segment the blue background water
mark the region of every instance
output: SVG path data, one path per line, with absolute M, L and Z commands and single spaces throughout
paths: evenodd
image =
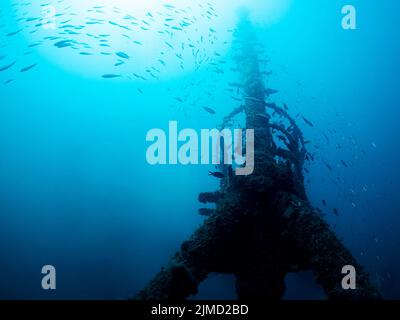
M 114 299 L 125 298 L 142 288 L 204 219 L 197 214 L 199 192 L 216 190 L 219 183 L 207 175 L 210 166 L 149 166 L 145 158 L 147 130 L 158 127 L 166 129 L 169 120 L 177 120 L 181 128 L 214 128 L 237 104 L 226 90 L 226 84 L 232 81 L 229 73 L 218 74 L 208 67 L 168 76 L 158 81 L 110 80 L 97 77 L 76 72 L 85 67 L 84 56 L 71 58 L 61 48 L 57 59 L 49 58 L 45 49 L 33 46 L 31 55 L 22 56 L 32 39 L 21 32 L 12 42 L 6 35 L 19 25 L 9 10 L 10 1 L 2 0 L 1 17 L 0 55 L 17 55 L 20 68 L 38 62 L 36 67 L 24 74 L 13 68 L 0 74 L 0 298 L 37 298 Z M 267 26 L 258 21 L 259 41 L 265 45 L 269 60 L 268 69 L 273 71 L 268 84 L 281 92 L 273 100 L 287 103 L 293 116 L 300 112 L 315 124 L 314 129 L 298 120 L 316 160 L 309 168 L 307 191 L 314 205 L 322 208 L 321 200 L 326 199 L 326 218 L 339 236 L 364 266 L 387 298 L 400 298 L 400 261 L 398 257 L 400 222 L 399 216 L 400 201 L 397 195 L 400 184 L 398 140 L 399 94 L 398 81 L 400 48 L 398 39 L 400 3 L 394 0 L 372 1 L 351 1 L 357 8 L 357 31 L 345 31 L 340 27 L 342 1 L 293 1 L 284 17 Z M 311 274 L 288 276 L 286 298 L 323 298 L 324 294 L 313 284 Z M 212 275 L 200 288 L 200 298 L 234 298 L 233 277 Z M 41 290 L 41 267 L 47 263 L 57 267 L 57 291 Z M 215 116 L 205 113 L 201 105 L 209 105 L 218 112 Z M 190 102 L 182 104 L 174 99 L 181 96 Z M 231 59 L 227 49 L 221 59 Z M 333 208 L 339 209 L 339 217 L 333 214 Z M 68 58 L 68 67 L 63 67 L 63 60 Z M 329 171 L 324 162 L 329 163 L 334 169 Z M 9 78 L 16 78 L 12 83 L 4 84 Z M 224 19 L 224 12 L 219 12 L 219 20 Z M 0 67 L 11 61 L 4 58 Z M 348 169 L 341 164 L 342 159 L 349 165 Z M 201 99 L 199 105 L 191 103 Z

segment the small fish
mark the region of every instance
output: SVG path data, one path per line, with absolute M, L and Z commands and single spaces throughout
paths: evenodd
M 333 212 L 336 216 L 339 216 L 339 213 L 337 209 L 335 208 L 334 207 Z
M 303 116 L 302 117 L 302 118 L 306 124 L 310 126 L 310 127 L 314 127 L 314 124 L 307 119 Z
M 286 111 L 290 110 L 289 109 L 287 105 L 286 104 L 285 102 L 283 105 L 283 106 Z
M 326 206 L 326 200 L 322 200 L 323 205 Z
M 121 77 L 121 75 L 113 74 L 105 74 L 101 76 L 103 77 L 102 78 L 108 79 Z
M 212 109 L 208 107 L 204 106 L 203 105 L 203 109 L 206 111 L 211 114 L 216 114 L 216 112 Z
M 174 49 L 174 48 L 170 43 L 166 42 L 165 43 L 166 45 L 172 49 Z
M 30 22 L 35 21 L 39 19 L 38 17 L 34 18 L 36 17 L 31 17 L 33 18 L 28 18 L 27 17 L 26 22 Z
M 37 65 L 37 63 L 32 65 L 31 65 L 20 70 L 20 72 L 25 72 L 31 69 Z
M 54 44 L 54 46 L 59 47 L 57 48 L 62 48 L 67 47 L 72 45 L 72 41 L 70 40 L 62 40 L 64 41 L 60 41 Z
M 304 171 L 309 174 L 311 172 L 306 168 L 304 168 Z
M 348 167 L 347 163 L 345 161 L 341 160 L 341 163 L 346 167 Z
M 265 88 L 265 93 L 267 96 L 271 96 L 270 95 L 278 93 L 280 91 L 276 90 L 267 88 L 266 90 Z
M 4 71 L 12 67 L 16 62 L 15 60 L 13 63 L 12 61 L 12 63 L 1 68 L 0 67 L 0 72 Z
M 209 175 L 214 177 L 220 179 L 224 178 L 224 174 L 220 172 L 213 172 L 209 171 Z
M 129 59 L 130 58 L 126 53 L 122 52 L 117 52 L 116 55 L 120 57 L 125 59 Z
M 20 30 L 7 34 L 7 36 L 12 36 L 17 34 L 23 30 L 24 29 L 20 29 Z

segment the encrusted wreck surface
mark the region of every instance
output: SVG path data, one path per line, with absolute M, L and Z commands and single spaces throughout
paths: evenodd
M 167 300 L 182 300 L 197 293 L 197 286 L 212 272 L 236 274 L 237 281 L 236 286 L 239 299 L 282 299 L 285 289 L 284 279 L 288 272 L 312 270 L 315 276 L 315 281 L 321 285 L 330 299 L 378 299 L 382 297 L 371 283 L 367 273 L 330 229 L 328 225 L 310 204 L 306 196 L 303 180 L 303 164 L 307 155 L 302 134 L 295 122 L 284 109 L 268 101 L 270 90 L 266 89 L 261 75 L 257 51 L 257 43 L 248 17 L 243 16 L 236 32 L 237 45 L 239 54 L 235 56 L 241 75 L 245 104 L 235 110 L 225 119 L 223 127 L 227 125 L 234 116 L 241 112 L 246 113 L 246 127 L 255 130 L 255 169 L 253 174 L 248 176 L 238 176 L 226 174 L 219 191 L 200 194 L 199 201 L 203 203 L 215 203 L 217 209 L 201 211 L 207 218 L 202 226 L 182 245 L 180 249 L 170 261 L 138 295 L 136 299 Z M 357 271 L 357 290 L 344 290 L 341 284 L 343 276 L 341 272 L 344 265 L 353 265 Z M 272 121 L 275 115 L 284 120 L 278 123 Z M 225 173 L 229 171 L 229 166 L 222 166 L 221 171 Z

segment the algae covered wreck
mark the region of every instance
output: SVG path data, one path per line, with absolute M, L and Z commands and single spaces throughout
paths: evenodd
M 244 104 L 225 118 L 222 129 L 230 123 L 231 119 L 241 113 L 245 114 L 247 129 L 254 129 L 254 172 L 248 176 L 233 175 L 231 165 L 221 165 L 220 170 L 223 174 L 219 191 L 199 194 L 200 203 L 215 203 L 216 210 L 202 209 L 200 213 L 208 217 L 200 228 L 186 241 L 182 244 L 180 249 L 136 298 L 145 300 L 184 299 L 196 293 L 198 285 L 212 272 L 232 274 L 236 276 L 236 286 L 238 299 L 282 299 L 285 289 L 284 278 L 290 272 L 310 270 L 314 273 L 316 282 L 320 284 L 330 299 L 380 299 L 380 294 L 371 283 L 367 273 L 330 229 L 319 213 L 312 206 L 307 198 L 304 185 L 303 164 L 308 155 L 302 133 L 287 111 L 270 100 L 270 96 L 274 91 L 265 86 L 257 51 L 257 39 L 248 14 L 242 14 L 236 33 L 236 52 L 234 56 L 240 75 Z M 342 283 L 344 266 L 353 266 L 357 272 L 357 288 L 353 290 L 344 290 Z

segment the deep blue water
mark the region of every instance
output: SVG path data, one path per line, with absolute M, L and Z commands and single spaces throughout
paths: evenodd
M 146 133 L 153 128 L 167 128 L 169 120 L 177 120 L 180 128 L 214 128 L 239 103 L 232 99 L 227 84 L 237 80 L 229 69 L 235 67 L 231 57 L 232 34 L 228 30 L 236 28 L 235 8 L 221 1 L 209 0 L 216 14 L 209 16 L 210 7 L 198 8 L 195 1 L 177 4 L 174 10 L 163 7 L 138 12 L 112 9 L 109 4 L 96 13 L 75 1 L 21 1 L 1 0 L 0 17 L 0 70 L 16 61 L 9 69 L 0 72 L 0 299 L 28 298 L 121 299 L 136 293 L 153 277 L 204 219 L 197 214 L 199 192 L 217 190 L 219 181 L 207 175 L 212 166 L 181 165 L 151 166 L 146 162 Z M 341 24 L 343 0 L 292 0 L 272 21 L 258 9 L 259 1 L 247 1 L 255 20 L 258 36 L 269 62 L 265 68 L 272 72 L 267 85 L 280 91 L 271 98 L 278 103 L 286 103 L 293 118 L 300 112 L 314 124 L 312 128 L 296 117 L 315 158 L 306 175 L 307 192 L 313 204 L 323 209 L 332 228 L 370 273 L 372 278 L 386 298 L 400 298 L 400 260 L 398 256 L 400 224 L 400 201 L 397 193 L 400 188 L 398 126 L 400 94 L 398 56 L 399 58 L 400 2 L 393 0 L 351 1 L 357 10 L 357 30 L 342 30 Z M 310 273 L 288 276 L 286 298 L 324 298 L 324 294 L 313 282 Z M 234 279 L 230 276 L 212 275 L 200 288 L 200 298 L 234 298 Z M 158 16 L 158 11 L 173 16 L 190 17 L 191 25 L 162 34 L 157 23 L 168 16 Z M 48 263 L 57 268 L 57 290 L 44 292 L 41 287 L 41 267 Z M 45 29 L 40 5 L 52 2 L 57 11 L 56 29 Z M 120 25 L 136 21 L 122 18 L 128 14 L 139 15 L 140 28 L 131 23 L 131 31 L 109 23 L 116 22 Z M 64 39 L 74 39 L 74 44 L 58 49 L 54 44 Z M 86 24 L 95 13 L 105 19 L 96 25 Z M 215 116 L 204 111 L 203 106 L 211 106 L 216 112 Z M 114 79 L 101 78 L 105 74 L 116 74 L 122 76 Z M 117 52 L 125 52 L 131 59 L 118 57 Z M 69 24 L 86 28 L 60 28 Z M 107 37 L 92 37 L 87 35 L 111 34 Z M 147 80 L 137 78 L 133 73 L 145 76 Z M 339 216 L 334 215 L 333 208 L 338 208 Z M 28 71 L 19 70 L 37 64 Z M 64 34 L 69 29 L 77 34 Z

